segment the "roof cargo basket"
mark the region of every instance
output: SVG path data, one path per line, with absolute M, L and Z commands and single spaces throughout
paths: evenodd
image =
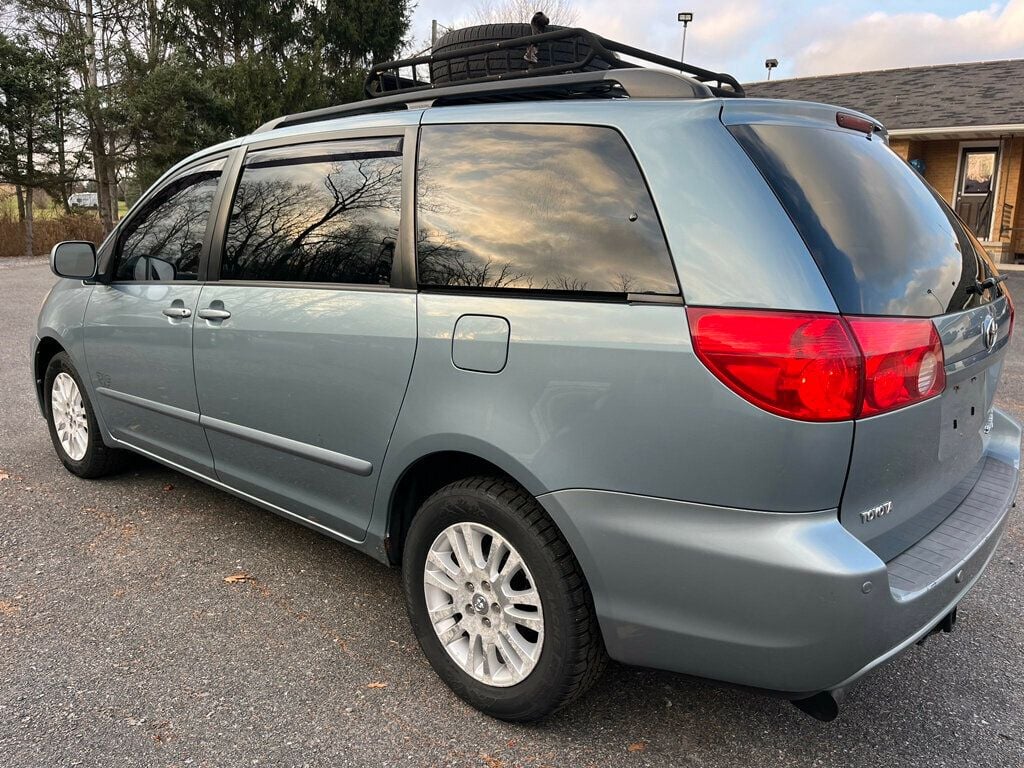
M 563 28 L 547 32 L 377 64 L 372 67 L 366 78 L 364 89 L 368 98 L 430 91 L 444 86 L 432 84 L 427 78 L 421 79 L 418 67 L 425 66 L 429 72 L 437 62 L 448 62 L 449 68 L 458 69 L 468 75 L 457 82 L 463 85 L 490 83 L 513 79 L 549 76 L 577 72 L 598 62 L 604 63 L 608 70 L 643 68 L 644 64 L 621 59 L 619 54 L 686 74 L 707 86 L 713 95 L 727 97 L 745 95 L 742 87 L 733 75 L 711 71 L 599 36 L 584 28 Z M 571 43 L 577 54 L 568 61 L 525 69 L 512 57 L 528 46 L 549 46 L 557 42 Z M 478 74 L 482 57 L 482 74 Z
M 361 101 L 278 117 L 260 126 L 254 133 L 356 115 L 422 107 L 524 100 L 599 98 L 696 99 L 714 97 L 743 97 L 745 91 L 733 76 L 704 69 L 600 37 L 584 29 L 566 28 L 559 30 L 375 65 L 367 75 L 365 86 L 367 98 Z M 528 45 L 541 45 L 566 39 L 585 42 L 574 46 L 582 55 L 569 61 L 526 69 L 512 66 L 512 54 Z M 484 54 L 484 75 L 460 79 L 454 83 L 433 83 L 418 78 L 417 67 L 461 58 L 467 62 L 462 72 L 471 73 L 466 57 L 475 56 L 473 71 L 479 69 L 480 53 Z M 618 54 L 629 56 L 667 69 L 649 67 L 619 58 Z M 599 57 L 608 67 L 590 66 Z

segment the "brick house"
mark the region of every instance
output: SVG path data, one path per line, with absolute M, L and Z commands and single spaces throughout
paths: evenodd
M 1024 184 L 1021 179 L 1024 156 L 1024 59 L 883 70 L 753 83 L 745 86 L 750 97 L 785 98 L 823 102 L 860 110 L 881 121 L 888 128 L 892 149 L 912 163 L 970 226 L 998 262 L 1024 261 Z

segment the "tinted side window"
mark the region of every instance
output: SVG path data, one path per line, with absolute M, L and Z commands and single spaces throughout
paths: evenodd
M 437 286 L 589 292 L 679 294 L 679 290 L 657 214 L 637 164 L 621 136 L 610 128 L 560 125 L 436 125 L 422 128 L 417 181 L 418 217 L 418 278 L 420 285 Z
M 222 279 L 373 284 L 389 284 L 398 235 L 401 193 L 401 145 L 398 139 L 339 141 L 252 152 L 247 157 L 232 208 L 221 269 Z
M 173 280 L 196 280 L 205 232 L 224 160 L 220 159 L 187 171 L 163 187 L 126 225 L 118 240 L 117 262 L 113 280 L 124 281 Z

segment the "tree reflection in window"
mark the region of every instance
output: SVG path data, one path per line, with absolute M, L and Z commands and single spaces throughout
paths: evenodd
M 401 150 L 396 139 L 342 141 L 249 153 L 232 207 L 220 272 L 224 279 L 362 284 L 389 284 L 398 234 L 401 193 Z
M 433 125 L 422 128 L 417 183 L 418 217 L 417 257 L 419 283 L 432 286 L 586 292 L 678 294 L 679 290 L 657 214 L 637 164 L 619 133 L 603 126 L 525 125 Z
M 205 232 L 224 160 L 219 159 L 188 171 L 163 187 L 141 211 L 127 222 L 118 242 L 118 254 L 114 280 L 196 280 Z

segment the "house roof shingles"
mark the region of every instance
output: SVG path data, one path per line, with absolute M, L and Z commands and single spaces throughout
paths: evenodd
M 880 120 L 888 130 L 905 129 L 1024 124 L 1024 59 L 894 69 L 760 82 L 743 85 L 749 97 L 794 99 L 826 103 L 858 110 Z

